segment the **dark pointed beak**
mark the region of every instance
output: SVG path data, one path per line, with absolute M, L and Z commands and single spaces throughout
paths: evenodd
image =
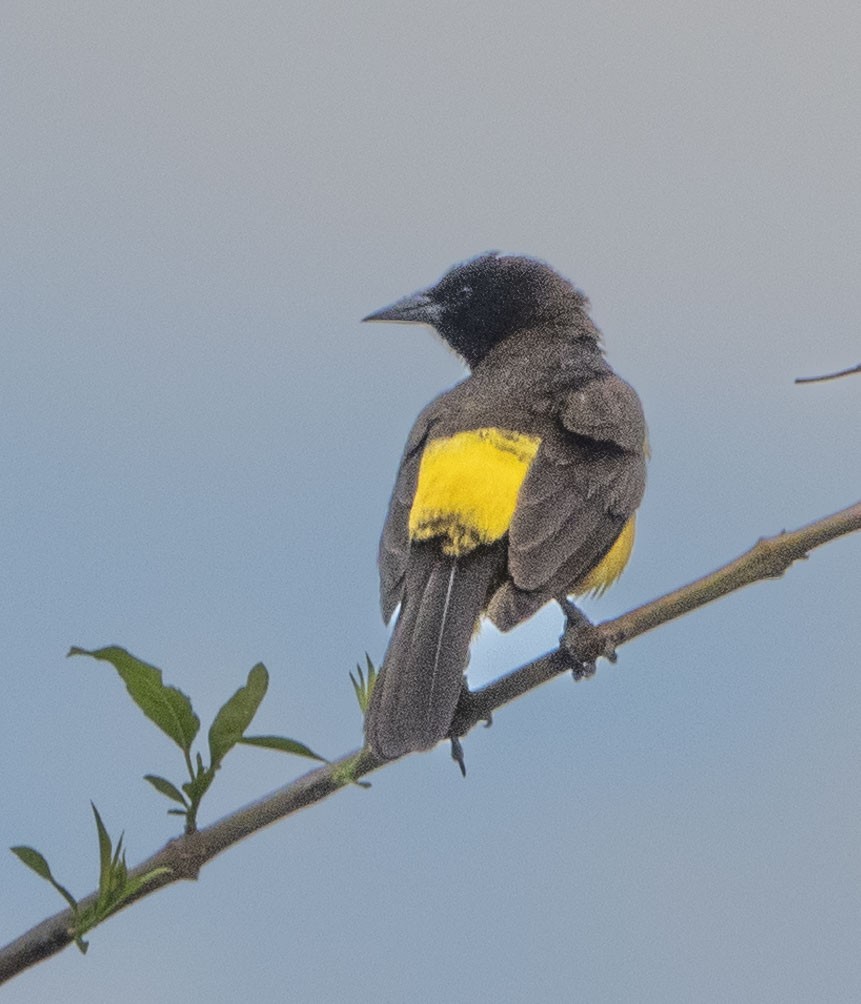
M 419 323 L 435 325 L 440 316 L 440 310 L 439 303 L 435 302 L 428 291 L 425 290 L 406 296 L 390 305 L 368 315 L 361 320 L 366 321 L 389 321 Z

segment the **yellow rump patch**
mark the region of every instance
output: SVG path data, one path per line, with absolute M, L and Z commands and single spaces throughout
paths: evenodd
M 409 518 L 410 540 L 422 541 L 441 536 L 445 553 L 456 556 L 466 554 L 477 546 L 499 540 L 508 530 L 516 507 L 519 491 L 540 444 L 540 438 L 494 427 L 489 427 L 459 433 L 447 438 L 430 440 L 422 454 L 417 487 Z
M 601 595 L 621 575 L 631 555 L 635 534 L 635 519 L 633 515 L 625 525 L 613 545 L 604 557 L 576 586 L 571 593 L 575 595 L 581 595 L 591 592 Z

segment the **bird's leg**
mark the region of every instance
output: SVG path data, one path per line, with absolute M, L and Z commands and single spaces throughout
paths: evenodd
M 460 740 L 477 721 L 483 720 L 488 728 L 492 723 L 492 714 L 488 712 L 483 712 L 475 696 L 469 689 L 464 679 L 448 735 L 451 743 L 452 758 L 457 762 L 464 777 L 466 773 L 463 750 Z
M 566 625 L 560 641 L 562 646 L 572 660 L 571 672 L 575 681 L 593 676 L 596 671 L 596 661 L 599 656 L 603 656 L 612 662 L 616 661 L 616 650 L 610 642 L 605 642 L 597 649 L 594 633 L 595 627 L 582 611 L 565 596 L 557 600 L 566 618 Z

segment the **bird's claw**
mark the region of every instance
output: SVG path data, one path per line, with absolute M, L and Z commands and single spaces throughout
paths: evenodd
M 466 769 L 463 748 L 459 738 L 455 736 L 450 737 L 452 759 L 457 763 L 463 777 L 466 777 Z
M 576 605 L 565 598 L 558 601 L 566 617 L 565 629 L 560 639 L 561 646 L 566 652 L 572 663 L 571 670 L 572 676 L 575 681 L 589 678 L 595 675 L 597 658 L 602 657 L 606 658 L 611 662 L 615 662 L 617 657 L 614 645 L 609 639 L 596 639 L 595 627 Z
M 475 696 L 464 683 L 458 701 L 448 735 L 451 743 L 451 756 L 459 766 L 462 774 L 466 776 L 463 748 L 460 740 L 462 736 L 466 734 L 473 725 L 480 721 L 488 728 L 492 725 L 492 713 L 489 709 L 483 713 Z

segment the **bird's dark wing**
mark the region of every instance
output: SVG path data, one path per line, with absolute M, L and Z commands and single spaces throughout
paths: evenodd
M 410 543 L 409 538 L 409 517 L 416 488 L 422 452 L 434 419 L 434 414 L 437 407 L 438 398 L 425 408 L 416 421 L 409 435 L 400 464 L 383 529 L 379 546 L 378 559 L 380 578 L 380 599 L 384 621 L 388 623 L 395 609 L 401 601 Z
M 611 372 L 565 393 L 519 494 L 516 512 L 510 529 L 508 566 L 513 586 L 543 600 L 567 593 L 605 556 L 641 501 L 645 484 L 645 424 L 641 405 L 633 388 Z

